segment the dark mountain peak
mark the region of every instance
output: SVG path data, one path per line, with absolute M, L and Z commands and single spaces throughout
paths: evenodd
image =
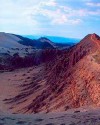
M 94 33 L 92 35 L 95 39 L 100 40 L 100 36 Z
M 89 34 L 83 38 L 79 44 L 86 44 L 88 48 L 88 46 L 89 44 L 93 45 L 92 47 L 94 48 L 94 44 L 96 45 L 96 44 L 100 43 L 100 39 L 99 35 L 98 35 L 94 33 L 93 34 Z
M 99 35 L 98 35 L 95 33 L 91 34 L 89 34 L 85 36 L 83 39 L 85 38 L 85 39 L 89 38 L 87 39 L 91 39 L 91 37 L 100 38 Z
M 95 33 L 94 33 L 91 35 L 100 36 L 98 35 Z
M 88 38 L 91 39 L 93 37 L 96 41 L 96 39 L 100 39 L 100 36 L 95 33 L 91 34 L 89 34 L 84 38 Z
M 40 37 L 38 40 L 38 41 L 43 42 L 47 42 L 51 43 L 53 42 L 49 39 L 45 37 Z
M 41 39 L 45 40 L 49 40 L 50 41 L 48 38 L 44 37 L 40 37 L 39 40 L 43 40 Z

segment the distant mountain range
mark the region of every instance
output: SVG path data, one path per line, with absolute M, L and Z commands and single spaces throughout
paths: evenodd
M 19 41 L 19 43 L 25 45 L 35 47 L 37 49 L 45 49 L 50 48 L 48 49 L 52 48 L 51 49 L 55 48 L 60 49 L 68 48 L 74 45 L 79 42 L 79 39 L 69 38 L 58 37 L 48 36 L 40 37 L 42 36 L 34 36 L 28 35 L 21 37 L 23 36 L 15 35 L 21 38 L 22 40 L 23 41 Z
M 78 43 L 78 40 L 74 39 L 63 38 L 59 37 L 44 37 L 36 38 L 36 36 L 33 40 L 32 37 L 26 36 L 26 37 L 24 36 L 13 34 L 1 32 L 0 35 L 0 47 L 9 48 L 25 48 L 26 46 L 28 47 L 30 46 L 34 48 L 35 49 L 54 49 L 58 48 L 56 49 L 60 48 L 58 49 L 68 48 L 74 45 L 75 43 L 76 45 L 76 40 Z
M 41 37 L 45 37 L 49 39 L 50 40 L 55 43 L 66 44 L 72 43 L 75 44 L 79 42 L 81 40 L 77 38 L 68 38 L 55 36 L 43 36 Z M 42 36 L 36 35 L 27 35 L 23 36 L 26 37 L 30 39 L 38 39 Z
M 25 37 L 24 37 L 20 35 L 7 33 L 1 32 L 0 35 L 0 61 L 1 67 L 12 67 L 13 66 L 14 68 L 17 67 L 30 66 L 35 65 L 33 64 L 37 65 L 48 60 L 48 61 L 54 58 L 57 53 L 58 50 L 66 50 L 74 45 L 74 43 L 55 43 L 50 40 L 49 39 L 45 37 L 41 37 L 37 39 L 32 39 Z M 28 61 L 28 63 L 24 63 L 26 65 L 23 65 L 23 62 L 26 60 Z M 49 51 L 44 51 L 46 50 L 51 50 Z M 48 59 L 45 58 L 49 57 L 48 58 Z M 27 59 L 26 57 L 27 55 Z M 4 68 L 0 68 L 2 69 Z M 19 61 L 20 60 L 22 61 Z

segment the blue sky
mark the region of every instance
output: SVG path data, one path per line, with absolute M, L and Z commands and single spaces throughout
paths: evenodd
M 18 34 L 25 35 L 33 35 L 39 35 L 38 34 L 43 36 L 43 35 L 71 37 L 76 38 L 82 38 L 86 35 L 90 33 L 98 33 L 96 34 L 100 35 L 100 0 L 0 0 L 0 32 L 5 32 Z

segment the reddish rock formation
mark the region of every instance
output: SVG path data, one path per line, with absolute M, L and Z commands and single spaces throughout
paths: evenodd
M 86 36 L 83 40 L 75 46 L 65 52 L 60 53 L 60 55 L 56 56 L 54 60 L 41 65 L 35 69 L 33 70 L 37 70 L 40 66 L 40 70 L 34 74 L 30 76 L 32 82 L 25 84 L 22 85 L 20 93 L 16 96 L 5 100 L 6 103 L 13 106 L 12 108 L 14 112 L 28 113 L 47 112 L 58 110 L 66 110 L 71 108 L 75 108 L 83 106 L 100 106 L 100 64 L 98 63 L 100 58 L 99 59 L 100 51 L 100 37 L 95 34 L 91 34 Z

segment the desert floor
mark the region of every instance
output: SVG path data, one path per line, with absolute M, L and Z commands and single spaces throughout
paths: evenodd
M 100 109 L 88 109 L 90 110 L 77 109 L 76 111 L 74 110 L 70 110 L 66 112 L 59 113 L 55 112 L 56 113 L 52 113 L 44 114 L 46 113 L 38 114 L 26 115 L 18 114 L 14 114 L 0 113 L 0 125 L 100 125 Z
M 26 68 L 19 71 L 19 70 L 14 71 L 12 75 L 12 72 L 8 72 L 2 73 L 0 75 L 0 125 L 100 125 L 100 108 L 82 108 L 69 110 L 65 112 L 57 112 L 51 113 L 45 114 L 47 113 L 37 114 L 30 114 L 32 115 L 25 114 L 27 115 L 21 114 L 11 114 L 13 113 L 9 110 L 9 105 L 6 105 L 3 100 L 7 98 L 11 97 L 11 95 L 15 95 L 21 90 L 16 87 L 25 82 L 25 80 L 27 80 L 26 82 L 27 84 L 30 80 L 31 79 L 26 79 L 34 74 L 34 73 L 32 69 L 28 68 L 28 69 Z M 35 74 L 37 70 L 37 74 L 40 70 L 41 69 L 36 69 L 35 72 Z M 8 112 L 9 111 L 11 112 Z

